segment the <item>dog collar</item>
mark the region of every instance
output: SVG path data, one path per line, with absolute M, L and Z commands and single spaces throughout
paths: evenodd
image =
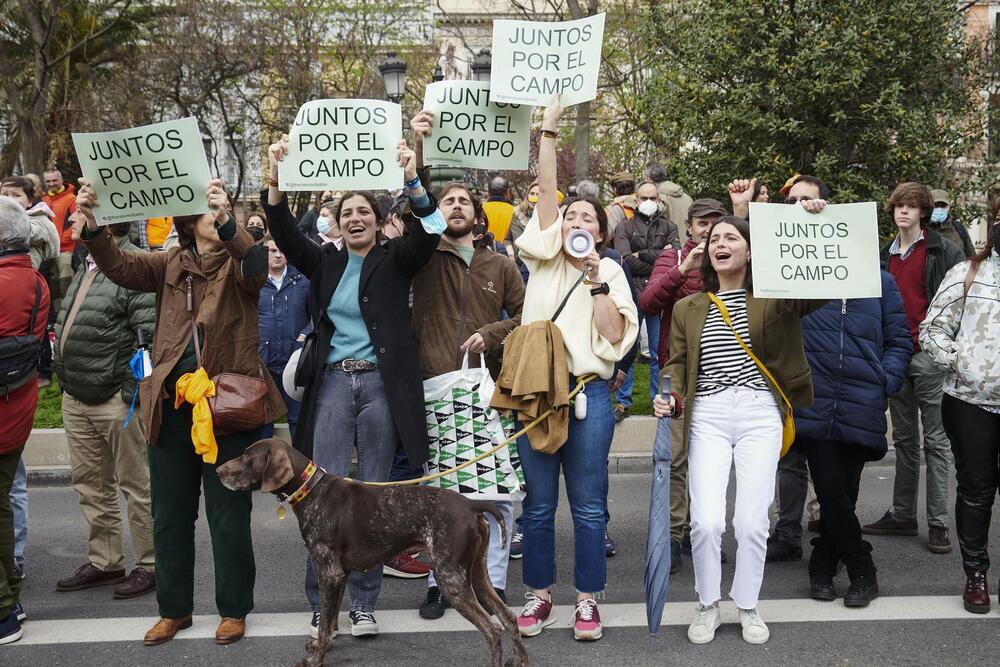
M 293 506 L 302 501 L 311 491 L 322 476 L 324 471 L 316 465 L 314 461 L 310 461 L 299 477 L 302 482 L 298 489 L 291 494 L 287 496 L 283 494 L 279 495 L 279 500 L 285 501 L 287 499 L 288 505 Z

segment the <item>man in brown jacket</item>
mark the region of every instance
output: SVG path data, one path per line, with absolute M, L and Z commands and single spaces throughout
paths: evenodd
M 470 366 L 479 366 L 478 355 L 486 352 L 493 361 L 498 358 L 503 340 L 519 324 L 524 296 L 524 283 L 515 264 L 509 257 L 494 252 L 488 243 L 474 243 L 476 224 L 486 225 L 485 215 L 478 198 L 461 183 L 453 183 L 444 187 L 439 194 L 436 214 L 444 217 L 446 226 L 434 257 L 416 276 L 413 283 L 413 324 L 419 340 L 422 369 L 425 378 L 457 370 L 462 366 L 463 356 L 468 352 Z M 502 597 L 505 588 L 509 543 L 502 543 L 500 531 L 492 518 L 488 518 L 491 524 L 491 537 L 487 560 L 493 586 Z M 431 575 L 426 599 L 420 609 L 421 617 L 429 619 L 441 618 L 446 605 Z M 506 535 L 512 535 L 513 507 L 512 501 L 494 501 L 505 517 Z M 426 210 L 427 202 L 410 201 L 414 210 Z

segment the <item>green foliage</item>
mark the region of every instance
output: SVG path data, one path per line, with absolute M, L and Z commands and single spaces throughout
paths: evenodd
M 648 85 L 636 111 L 650 143 L 663 148 L 671 175 L 694 195 L 724 197 L 726 183 L 734 177 L 761 176 L 774 192 L 793 172 L 812 173 L 828 181 L 838 201 L 884 200 L 897 183 L 910 180 L 951 188 L 955 195 L 976 185 L 956 175 L 954 159 L 974 154 L 982 143 L 980 95 L 984 71 L 982 46 L 965 37 L 965 17 L 950 0 L 672 0 L 649 4 L 635 40 L 661 56 L 649 61 Z
M 40 390 L 37 407 L 34 417 L 33 428 L 63 428 L 63 422 L 61 410 L 62 396 L 57 377 L 53 375 L 51 385 Z

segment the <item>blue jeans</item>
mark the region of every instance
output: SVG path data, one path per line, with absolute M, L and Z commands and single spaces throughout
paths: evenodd
M 650 372 L 649 389 L 651 402 L 659 390 L 659 366 L 657 356 L 660 328 L 660 317 L 644 316 L 640 309 L 639 314 L 639 323 L 646 322 L 647 335 L 649 340 Z M 631 407 L 633 402 L 634 366 L 628 369 L 625 379 L 617 391 L 615 397 L 616 402 L 626 407 Z
M 26 470 L 22 454 L 18 462 L 10 493 L 10 503 L 13 514 L 14 538 L 15 542 L 14 551 L 14 559 L 17 564 L 23 564 L 28 532 L 28 502 Z
M 355 478 L 362 481 L 388 481 L 398 443 L 398 439 L 386 396 L 381 371 L 346 373 L 340 370 L 324 370 L 317 393 L 313 460 L 332 474 L 346 477 L 351 465 L 353 451 L 357 449 L 357 470 Z M 380 591 L 382 580 L 382 563 L 363 571 L 352 571 L 348 577 L 347 585 L 352 611 L 373 611 Z M 319 611 L 320 604 L 319 583 L 312 560 L 307 558 L 305 589 L 312 611 Z
M 570 416 L 568 440 L 555 454 L 544 454 L 533 451 L 526 435 L 519 438 L 518 447 L 526 487 L 521 524 L 524 537 L 523 566 L 523 581 L 530 589 L 545 590 L 556 581 L 555 549 L 555 518 L 559 492 L 559 473 L 562 468 L 574 526 L 574 578 L 576 591 L 584 593 L 596 593 L 604 590 L 606 579 L 604 540 L 607 487 L 607 460 L 614 431 L 614 417 L 607 383 L 599 379 L 586 384 L 585 391 L 588 402 L 588 413 L 583 421 Z

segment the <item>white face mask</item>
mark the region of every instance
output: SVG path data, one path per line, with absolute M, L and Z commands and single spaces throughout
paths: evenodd
M 319 216 L 317 219 L 317 229 L 320 233 L 325 235 L 329 233 L 331 226 L 331 219 L 324 216 Z
M 657 212 L 658 208 L 657 203 L 653 200 L 644 200 L 639 204 L 638 210 L 641 214 L 648 218 L 652 217 Z

